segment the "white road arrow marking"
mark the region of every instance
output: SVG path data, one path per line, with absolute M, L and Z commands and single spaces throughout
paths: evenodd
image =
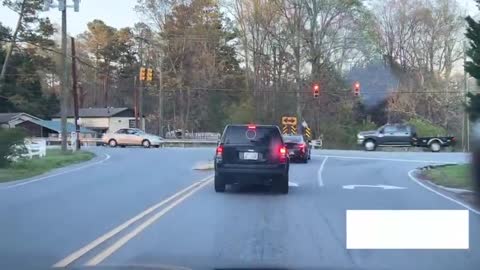
M 292 187 L 297 187 L 300 185 L 294 182 L 289 182 L 289 186 Z
M 407 189 L 404 187 L 393 186 L 387 185 L 345 185 L 344 184 L 343 189 L 348 189 L 352 190 L 356 188 L 381 188 L 385 190 L 390 190 Z

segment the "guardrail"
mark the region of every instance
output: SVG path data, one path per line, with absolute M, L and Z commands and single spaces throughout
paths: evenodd
M 162 141 L 162 147 L 187 147 L 206 146 L 216 146 L 218 142 L 217 140 L 210 140 L 188 139 L 166 139 Z M 101 138 L 81 138 L 80 142 L 82 146 L 100 146 L 104 144 Z M 57 138 L 47 138 L 47 144 L 51 146 L 52 145 L 57 145 L 61 143 L 61 139 Z M 71 144 L 70 139 L 67 143 Z

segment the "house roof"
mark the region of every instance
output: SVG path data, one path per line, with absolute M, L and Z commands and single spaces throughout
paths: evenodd
M 106 108 L 80 108 L 79 111 L 79 117 L 111 117 L 124 111 L 129 110 L 129 108 L 125 107 L 119 108 L 110 107 Z M 71 110 L 67 112 L 67 117 L 73 117 L 75 113 Z M 58 113 L 54 116 L 58 118 L 62 115 Z
M 13 120 L 21 117 L 24 116 L 29 119 L 41 120 L 40 118 L 30 115 L 26 113 L 21 112 L 18 112 L 14 113 L 0 113 L 0 124 L 4 124 L 9 122 Z
M 57 132 L 61 134 L 61 121 L 49 120 L 42 120 L 29 119 L 24 121 L 29 121 L 36 124 L 44 127 Z M 71 123 L 67 123 L 67 131 L 68 133 L 75 132 L 75 125 Z M 80 133 L 96 133 L 95 131 L 85 128 L 81 127 L 80 129 Z
M 21 113 L 0 113 L 0 123 L 7 123 L 11 120 L 16 116 L 20 114 Z

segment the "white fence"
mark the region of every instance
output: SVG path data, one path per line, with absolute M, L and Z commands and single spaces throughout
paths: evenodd
M 11 146 L 14 147 L 21 151 L 21 154 L 14 156 L 8 156 L 7 158 L 13 161 L 16 161 L 20 159 L 18 158 L 25 158 L 32 159 L 33 157 L 37 157 L 41 158 L 46 156 L 47 142 L 47 140 L 42 138 L 27 138 L 29 139 L 25 139 L 24 144 L 25 148 L 23 148 L 23 146 L 15 145 L 17 146 Z M 27 152 L 22 151 L 25 149 L 26 151 Z
M 31 138 L 25 140 L 25 146 L 27 150 L 27 153 L 26 153 L 21 156 L 27 157 L 31 159 L 35 156 L 42 157 L 46 156 L 46 147 L 47 143 L 46 139 L 40 138 Z

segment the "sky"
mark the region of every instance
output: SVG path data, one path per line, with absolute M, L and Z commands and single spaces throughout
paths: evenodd
M 85 31 L 87 23 L 95 19 L 101 19 L 107 24 L 116 28 L 132 26 L 141 19 L 134 10 L 137 0 L 81 0 L 80 6 L 80 10 L 78 13 L 73 11 L 73 7 L 67 10 L 67 30 L 70 35 L 75 36 Z M 0 21 L 3 24 L 13 28 L 18 18 L 17 14 L 5 7 L 0 6 Z M 458 0 L 465 8 L 466 11 L 472 15 L 479 13 L 474 0 Z M 61 12 L 55 8 L 46 13 L 45 11 L 44 16 L 48 16 L 54 24 L 61 25 Z M 67 0 L 67 4 L 72 4 L 73 0 Z M 58 0 L 54 0 L 55 4 Z
M 85 31 L 87 23 L 95 19 L 101 19 L 107 24 L 116 28 L 132 26 L 139 21 L 139 17 L 134 10 L 137 0 L 81 0 L 79 12 L 74 12 L 73 8 L 67 8 L 67 30 L 70 35 L 74 36 Z M 3 24 L 13 28 L 18 18 L 18 15 L 9 9 L 0 5 L 0 21 Z M 53 8 L 48 12 L 44 12 L 44 17 L 49 17 L 53 24 L 61 25 L 61 13 L 57 8 Z M 67 5 L 73 4 L 73 0 L 67 0 Z M 57 0 L 53 1 L 57 4 Z

